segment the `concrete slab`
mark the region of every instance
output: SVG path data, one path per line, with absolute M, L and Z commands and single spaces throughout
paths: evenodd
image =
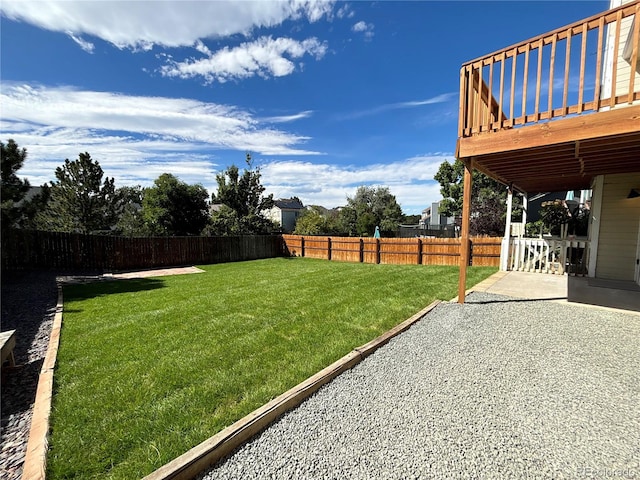
M 583 305 L 617 309 L 640 313 L 640 289 L 632 282 L 607 281 L 582 277 L 524 272 L 511 271 L 507 272 L 498 272 L 488 279 L 475 286 L 471 290 L 534 300 L 546 300 L 575 303 Z
M 535 273 L 511 271 L 509 272 L 498 272 L 503 274 L 493 283 L 485 288 L 478 289 L 474 287 L 473 290 L 521 298 L 541 300 L 567 300 L 567 276 Z

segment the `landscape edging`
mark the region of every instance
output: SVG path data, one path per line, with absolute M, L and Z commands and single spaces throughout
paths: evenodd
M 63 313 L 63 287 L 58 283 L 58 298 L 48 347 L 39 376 L 27 446 L 23 467 L 22 480 L 45 480 L 46 474 L 46 460 L 48 444 L 49 420 L 50 416 L 53 387 L 54 368 L 56 363 Z
M 299 405 L 307 398 L 343 372 L 352 368 L 366 357 L 414 324 L 439 304 L 441 300 L 437 300 L 405 321 L 371 341 L 359 347 L 319 372 L 236 422 L 145 477 L 143 480 L 190 480 L 210 467 L 261 431 L 283 414 Z

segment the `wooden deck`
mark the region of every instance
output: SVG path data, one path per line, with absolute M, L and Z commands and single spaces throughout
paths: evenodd
M 640 0 L 636 0 L 615 8 L 465 63 L 460 70 L 460 96 L 458 134 L 456 157 L 465 164 L 458 302 L 464 303 L 471 198 L 472 172 L 478 170 L 503 183 L 511 189 L 527 194 L 543 192 L 589 189 L 597 175 L 640 172 Z
M 473 167 L 522 192 L 556 191 L 589 188 L 593 177 L 602 174 L 638 171 L 640 159 L 640 83 L 638 79 L 640 24 L 640 1 L 636 1 L 465 63 L 461 69 L 459 127 L 457 158 L 473 161 Z

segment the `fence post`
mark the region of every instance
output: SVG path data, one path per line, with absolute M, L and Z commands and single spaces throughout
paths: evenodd
M 376 247 L 375 253 L 376 255 L 376 264 L 380 264 L 380 239 L 376 238 L 376 243 L 375 241 Z
M 327 250 L 328 260 L 331 260 L 332 258 L 332 242 L 331 237 L 327 237 Z
M 301 257 L 304 257 L 305 255 L 305 240 L 303 236 L 301 236 Z
M 359 241 L 359 261 L 360 263 L 364 263 L 364 242 L 362 238 L 360 238 Z
M 418 251 L 417 258 L 417 263 L 419 266 L 422 262 L 422 241 L 419 237 L 417 240 Z
M 470 238 L 469 237 L 468 248 L 469 248 L 468 257 L 469 260 L 468 265 L 471 266 L 473 265 L 473 244 L 474 240 Z

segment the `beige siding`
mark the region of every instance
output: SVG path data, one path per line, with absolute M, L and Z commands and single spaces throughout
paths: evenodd
M 629 174 L 605 175 L 604 180 L 596 272 L 596 277 L 608 279 L 629 280 L 634 280 L 635 262 L 638 237 L 638 230 L 640 226 L 640 198 L 632 199 L 626 199 L 631 189 L 640 187 L 640 173 Z
M 616 83 L 616 95 L 620 95 L 627 94 L 629 89 L 630 74 L 635 75 L 634 84 L 634 91 L 636 91 L 640 81 L 640 74 L 635 71 L 635 69 L 632 69 L 630 63 L 623 58 L 623 51 L 627 40 L 630 34 L 633 21 L 633 17 L 628 17 L 622 21 L 621 36 L 621 42 L 618 59 L 618 67 Z

